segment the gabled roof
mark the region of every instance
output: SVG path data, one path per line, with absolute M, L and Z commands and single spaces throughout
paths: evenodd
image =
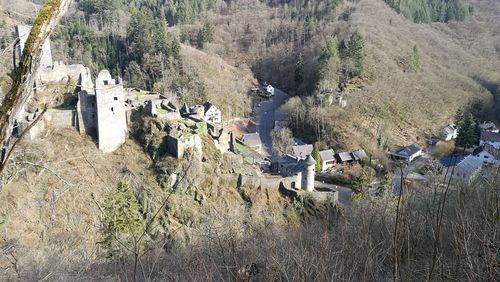
M 443 130 L 445 133 L 449 134 L 453 134 L 457 131 L 457 127 L 453 124 L 450 124 L 446 126 Z
M 313 149 L 313 145 L 309 144 L 304 144 L 306 145 L 296 145 L 292 146 L 292 155 L 295 155 L 293 156 L 304 158 L 312 153 Z
M 352 160 L 354 160 L 352 154 L 349 152 L 343 152 L 336 154 L 336 155 L 340 162 L 354 161 Z
M 469 155 L 459 163 L 456 166 L 456 167 L 464 172 L 469 173 L 473 172 L 476 170 L 481 168 L 482 164 L 482 160 L 475 158 L 471 155 Z
M 414 155 L 423 149 L 417 144 L 415 143 L 411 145 L 406 147 L 403 149 L 397 152 L 398 155 L 404 157 L 408 157 L 408 158 Z
M 479 125 L 479 126 L 482 130 L 491 131 L 497 131 L 498 129 L 498 128 L 495 123 L 494 123 L 490 121 L 491 122 L 485 122 Z
M 330 149 L 326 150 L 324 150 L 319 152 L 321 160 L 324 162 L 328 161 L 335 160 L 335 154 L 334 150 Z
M 365 151 L 361 149 L 353 152 L 352 153 L 354 160 L 358 161 L 363 159 L 367 158 L 367 155 Z
M 441 159 L 440 162 L 443 167 L 450 167 L 455 165 L 463 161 L 467 156 L 468 155 L 462 155 L 458 156 L 452 156 Z
M 482 131 L 481 136 L 481 141 L 486 142 L 500 142 L 500 133 L 497 133 L 489 131 Z
M 204 112 L 206 113 L 209 109 L 213 107 L 218 110 L 218 108 L 214 105 L 209 102 L 205 102 L 203 106 L 204 106 Z
M 259 135 L 256 131 L 255 133 L 248 133 L 243 135 L 242 140 L 243 143 L 248 146 L 254 146 L 261 145 L 261 140 Z

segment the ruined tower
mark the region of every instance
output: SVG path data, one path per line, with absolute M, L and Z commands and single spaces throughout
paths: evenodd
M 122 82 L 120 78 L 114 79 L 111 76 L 108 70 L 102 70 L 98 75 L 95 84 L 95 91 L 97 111 L 97 122 L 98 144 L 99 149 L 104 152 L 112 152 L 125 142 L 127 135 L 127 126 L 125 108 L 125 103 L 124 99 L 125 93 Z
M 14 63 L 16 67 L 23 53 L 24 47 L 30 33 L 32 27 L 27 25 L 16 25 L 16 34 L 19 40 L 16 50 L 16 54 L 19 59 L 16 63 L 16 60 Z M 40 69 L 49 68 L 53 66 L 53 62 L 52 58 L 50 42 L 49 38 L 47 38 L 44 43 L 42 47 L 42 53 L 40 61 Z

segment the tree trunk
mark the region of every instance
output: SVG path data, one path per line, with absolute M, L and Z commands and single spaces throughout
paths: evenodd
M 31 31 L 24 48 L 23 53 L 18 66 L 15 70 L 15 75 L 12 87 L 6 96 L 0 108 L 0 140 L 2 148 L 0 159 L 0 172 L 2 171 L 7 161 L 8 152 L 13 149 L 11 145 L 12 136 L 12 132 L 15 120 L 22 111 L 25 105 L 30 100 L 42 53 L 42 46 L 54 28 L 58 20 L 68 7 L 71 0 L 46 0 L 34 23 Z

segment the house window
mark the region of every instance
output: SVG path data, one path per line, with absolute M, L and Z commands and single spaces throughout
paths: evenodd
M 92 114 L 92 118 L 95 119 L 95 114 Z
M 104 85 L 108 85 L 108 81 L 106 80 L 103 81 Z
M 118 100 L 117 97 L 114 97 L 114 100 L 117 101 Z
M 112 107 L 111 106 L 111 111 L 114 112 L 114 108 Z
M 487 159 L 490 157 L 485 155 L 484 158 Z

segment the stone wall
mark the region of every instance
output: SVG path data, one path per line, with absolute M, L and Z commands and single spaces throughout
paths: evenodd
M 91 135 L 96 136 L 97 132 L 97 117 L 96 96 L 88 93 L 84 90 L 79 92 L 78 95 L 77 111 L 78 115 L 78 129 L 81 134 L 85 133 Z
M 200 156 L 202 153 L 202 142 L 200 136 L 197 134 L 187 134 L 177 137 L 170 135 L 167 136 L 167 149 L 170 154 L 177 158 L 183 158 L 185 151 L 189 148 L 194 148 Z
M 69 128 L 73 128 L 77 126 L 77 115 L 76 110 L 59 110 L 51 109 L 46 112 L 43 118 L 50 127 L 58 129 Z

